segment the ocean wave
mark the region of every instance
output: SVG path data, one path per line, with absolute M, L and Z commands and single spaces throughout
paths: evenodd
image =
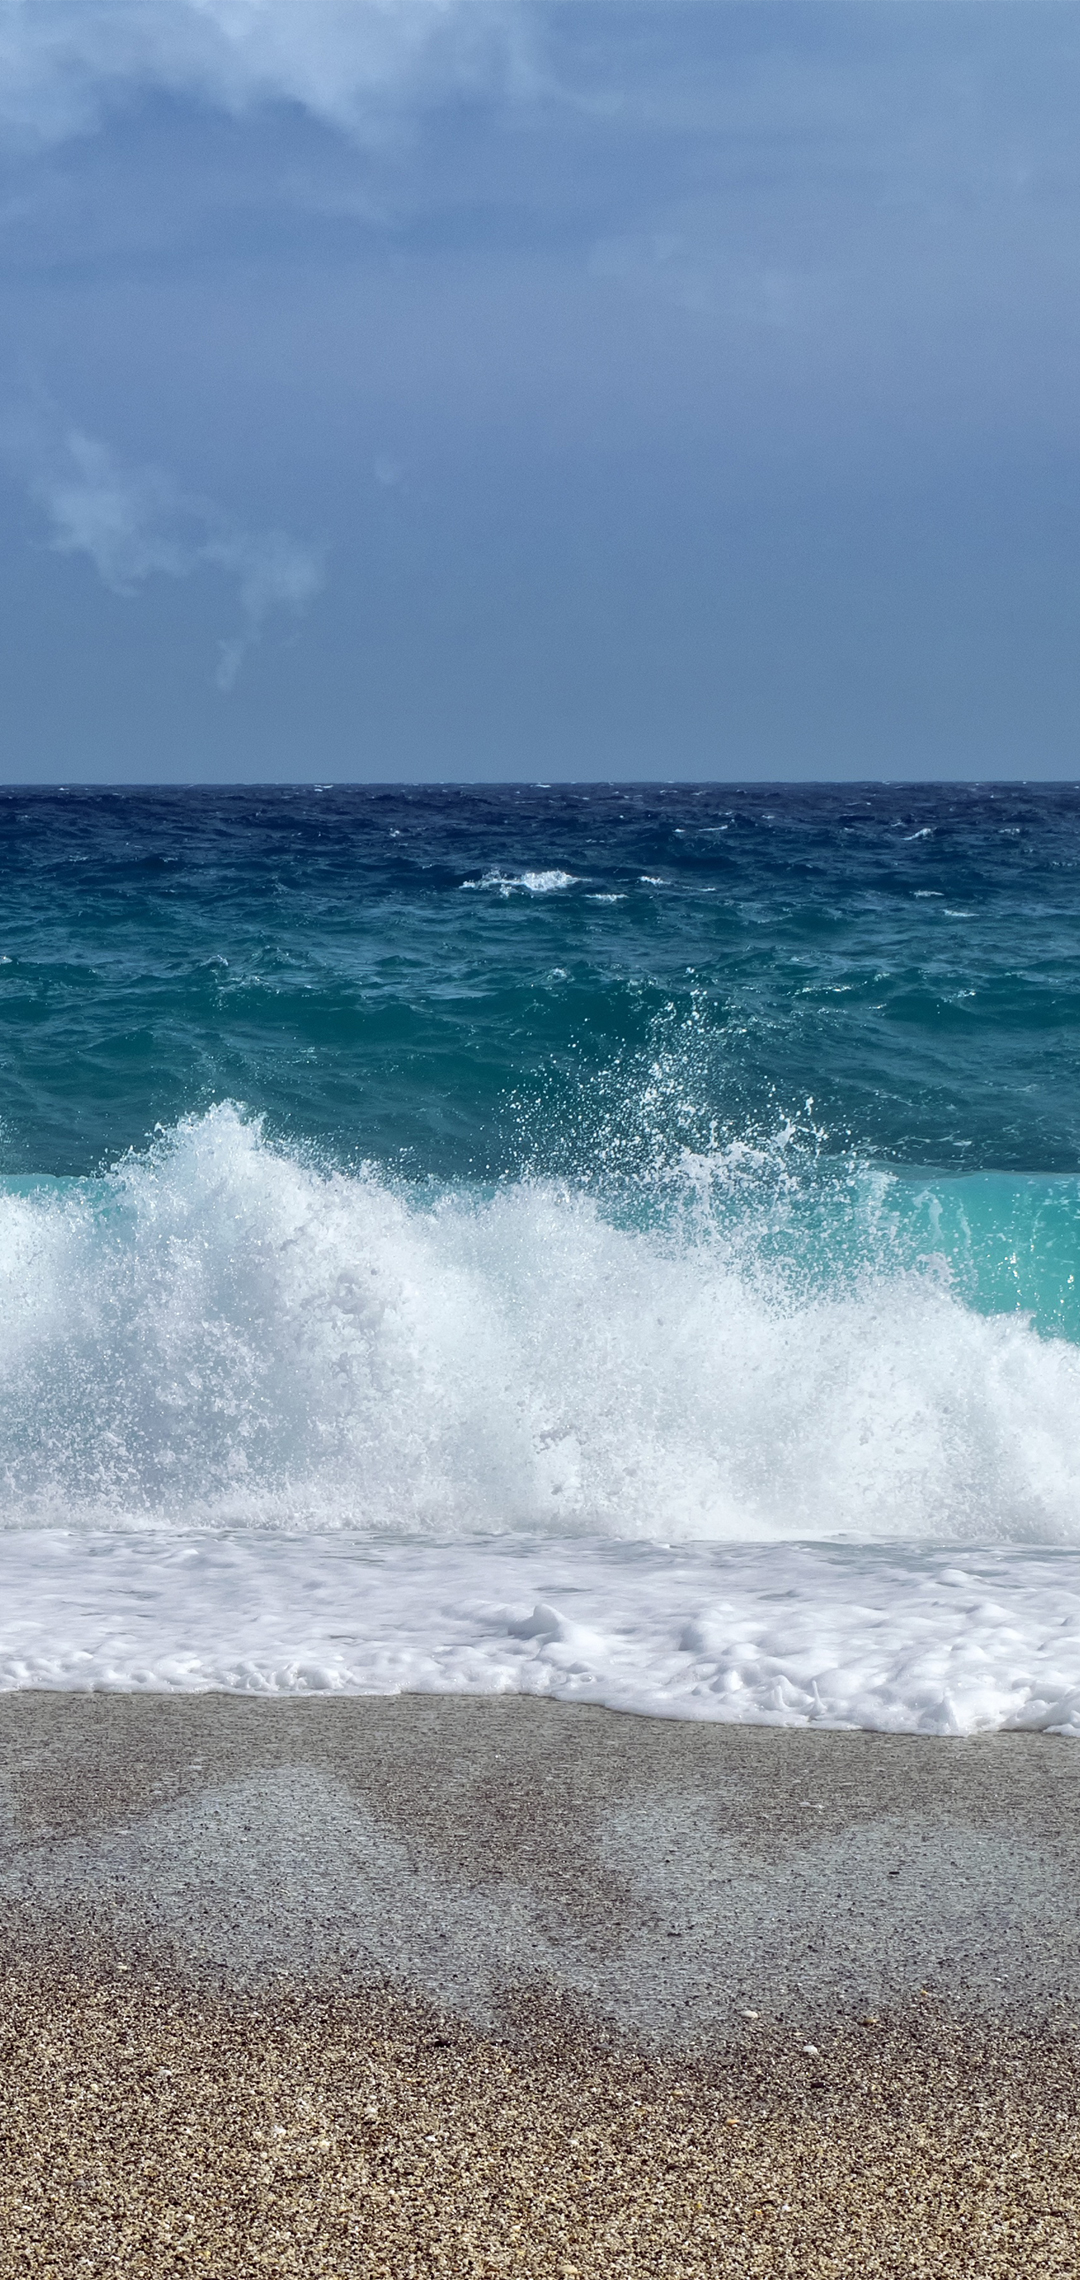
M 227 1105 L 185 1123 L 99 1181 L 13 1187 L 0 1196 L 0 1522 L 5 1525 L 280 1527 L 458 1539 L 491 1532 L 664 1541 L 826 1538 L 1080 1542 L 1080 1351 L 1064 1338 L 1040 1335 L 1025 1311 L 977 1311 L 944 1257 L 940 1210 L 935 1253 L 898 1241 L 890 1186 L 879 1177 L 817 1193 L 797 1162 L 745 1146 L 688 1161 L 646 1210 L 552 1181 L 523 1179 L 491 1189 L 405 1190 L 377 1173 L 329 1172 L 269 1144 L 256 1123 Z
M 471 891 L 494 890 L 505 899 L 515 892 L 522 892 L 534 896 L 542 896 L 561 892 L 581 882 L 576 876 L 562 869 L 553 868 L 508 872 L 498 869 L 489 869 L 479 879 L 462 881 L 464 889 Z

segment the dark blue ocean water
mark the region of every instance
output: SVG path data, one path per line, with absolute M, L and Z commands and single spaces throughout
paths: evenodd
M 1080 1166 L 1080 791 L 1072 787 L 582 787 L 7 791 L 0 796 L 0 1101 L 3 1167 L 11 1174 L 83 1175 L 226 1098 L 265 1118 L 269 1135 L 344 1165 L 371 1158 L 410 1177 L 492 1179 L 523 1168 L 588 1175 L 679 1148 L 771 1133 L 788 1118 L 814 1129 L 824 1153 L 891 1165 L 1031 1175 L 1074 1174 Z

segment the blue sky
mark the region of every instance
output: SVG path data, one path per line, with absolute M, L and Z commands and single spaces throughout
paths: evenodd
M 1080 0 L 790 0 L 0 0 L 0 607 L 0 776 L 8 780 L 1080 776 L 1080 137 Z

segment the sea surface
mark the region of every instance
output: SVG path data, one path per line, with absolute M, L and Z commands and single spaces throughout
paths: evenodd
M 529 1691 L 678 1716 L 964 1732 L 1009 1725 L 1080 1732 L 1080 787 L 589 786 L 0 791 L 0 1686 Z

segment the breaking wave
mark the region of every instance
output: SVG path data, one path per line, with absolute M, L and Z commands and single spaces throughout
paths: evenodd
M 487 1188 L 407 1189 L 374 1171 L 331 1171 L 273 1145 L 236 1107 L 218 1106 L 95 1181 L 9 1183 L 0 1196 L 0 1522 L 13 1526 L 280 1527 L 447 1539 L 488 1534 L 725 1542 L 779 1537 L 1069 1543 L 1080 1540 L 1080 1349 L 1060 1333 L 1075 1196 L 1041 1189 L 1026 1202 L 974 1183 L 916 1183 L 855 1167 L 824 1174 L 787 1134 L 766 1148 L 730 1146 L 668 1168 L 662 1181 L 610 1195 L 535 1177 Z

